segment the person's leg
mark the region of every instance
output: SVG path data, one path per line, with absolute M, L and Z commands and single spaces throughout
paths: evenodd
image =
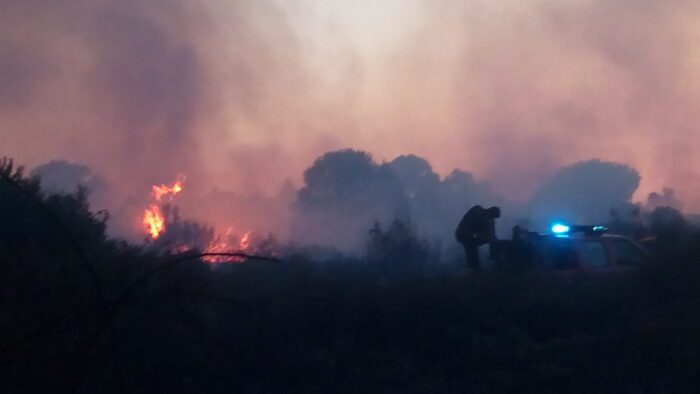
M 467 269 L 472 269 L 476 271 L 480 271 L 481 269 L 479 258 L 479 253 L 478 246 L 475 244 L 464 243 L 466 244 L 463 244 L 465 252 L 466 263 Z
M 506 241 L 498 241 L 490 243 L 489 246 L 490 259 L 493 263 L 493 268 L 497 270 L 501 270 L 505 268 L 508 261 L 511 249 L 510 247 L 510 243 Z

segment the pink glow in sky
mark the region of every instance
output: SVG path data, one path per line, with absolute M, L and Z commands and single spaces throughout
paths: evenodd
M 0 154 L 31 167 L 56 158 L 86 163 L 126 196 L 154 180 L 162 182 L 183 171 L 204 189 L 277 191 L 288 177 L 298 183 L 303 170 L 322 152 L 349 147 L 370 151 L 379 161 L 409 152 L 423 156 L 442 174 L 460 167 L 493 184 L 497 190 L 516 199 L 524 199 L 560 166 L 595 157 L 630 164 L 643 175 L 638 197 L 670 185 L 690 209 L 700 210 L 700 139 L 696 118 L 700 108 L 700 4 L 693 1 L 516 0 L 376 1 L 312 0 L 284 1 L 164 1 L 69 0 L 63 1 L 0 1 Z

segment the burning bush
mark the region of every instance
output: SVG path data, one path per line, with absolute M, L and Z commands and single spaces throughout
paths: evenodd
M 144 253 L 141 246 L 131 246 L 107 240 L 104 233 L 105 216 L 90 213 L 83 192 L 60 196 L 43 196 L 36 180 L 28 179 L 7 160 L 0 162 L 0 286 L 2 297 L 0 316 L 0 392 L 145 392 L 349 392 L 540 393 L 544 392 L 599 393 L 694 392 L 698 384 L 697 365 L 700 358 L 700 290 L 700 239 L 694 229 L 664 262 L 627 275 L 568 278 L 490 273 L 457 278 L 419 278 L 389 285 L 376 279 L 375 266 L 397 276 L 419 272 L 434 252 L 428 243 L 417 236 L 410 223 L 397 221 L 385 228 L 377 224 L 369 233 L 366 258 L 373 264 L 351 264 L 335 269 L 299 259 L 292 264 L 224 264 L 214 272 L 207 263 L 181 264 L 184 257 Z M 166 242 L 169 236 L 191 245 L 211 238 L 214 230 L 184 221 L 165 208 L 166 229 L 156 242 Z M 250 246 L 272 251 L 280 250 L 273 237 L 247 236 Z M 657 212 L 659 229 L 680 224 L 675 212 Z
M 147 244 L 149 248 L 158 252 L 173 254 L 197 251 L 207 254 L 219 254 L 248 252 L 251 248 L 251 232 L 247 231 L 240 234 L 235 232 L 233 226 L 223 231 L 188 220 L 181 220 L 178 207 L 174 205 L 174 197 L 184 190 L 185 176 L 180 174 L 172 185 L 163 184 L 152 186 L 152 200 L 144 211 L 142 220 L 147 236 Z M 204 256 L 203 260 L 211 263 L 240 262 L 241 258 L 222 256 Z M 267 250 L 270 246 L 270 241 L 265 242 L 261 241 L 261 248 Z

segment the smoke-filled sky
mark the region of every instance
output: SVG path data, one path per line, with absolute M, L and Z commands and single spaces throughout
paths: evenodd
M 380 162 L 409 152 L 424 157 L 444 176 L 454 168 L 466 169 L 510 198 L 523 200 L 560 167 L 592 157 L 624 163 L 636 168 L 642 176 L 638 199 L 670 185 L 689 210 L 700 210 L 700 135 L 696 121 L 700 103 L 700 3 L 693 0 L 440 0 L 250 0 L 246 1 L 108 0 L 0 0 L 0 152 L 31 168 L 57 158 L 85 164 L 106 180 L 117 199 L 148 190 L 150 183 L 172 181 L 178 173 L 187 173 L 190 186 L 202 190 L 275 193 L 289 177 L 299 185 L 303 171 L 323 152 L 349 147 L 372 152 Z

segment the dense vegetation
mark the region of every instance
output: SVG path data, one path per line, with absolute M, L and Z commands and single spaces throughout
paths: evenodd
M 700 235 L 675 212 L 663 209 L 652 214 L 648 230 L 659 236 L 654 263 L 636 272 L 609 277 L 551 276 L 540 273 L 492 273 L 456 276 L 416 267 L 432 253 L 429 245 L 413 240 L 410 229 L 398 223 L 371 231 L 367 259 L 314 262 L 298 251 L 289 251 L 281 262 L 251 260 L 243 264 L 209 265 L 191 256 L 156 255 L 127 244 L 108 239 L 105 233 L 106 214 L 90 212 L 83 190 L 71 195 L 43 195 L 37 180 L 26 178 L 7 161 L 0 162 L 0 392 L 150 393 L 154 392 L 319 393 L 335 392 L 476 393 L 694 393 L 700 380 Z M 633 234 L 641 224 L 618 219 L 610 224 Z

